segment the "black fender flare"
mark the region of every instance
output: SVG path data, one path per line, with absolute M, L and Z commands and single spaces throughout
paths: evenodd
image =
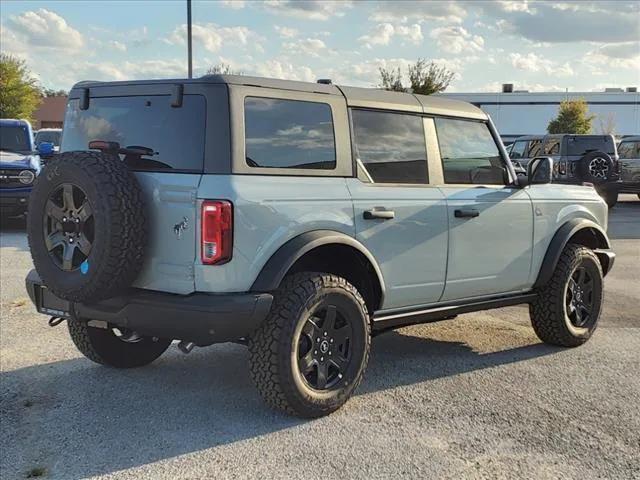
M 582 218 L 576 218 L 568 221 L 559 228 L 554 235 L 548 247 L 536 281 L 533 287 L 538 288 L 544 286 L 551 278 L 564 248 L 572 237 L 583 230 L 589 230 L 594 236 L 594 244 L 596 248 L 594 250 L 602 265 L 605 276 L 612 267 L 614 255 L 610 250 L 611 248 L 610 242 L 604 229 L 596 223 L 590 220 Z
M 369 261 L 377 276 L 381 291 L 381 305 L 385 295 L 385 284 L 381 270 L 375 258 L 367 248 L 354 238 L 340 232 L 328 230 L 315 230 L 298 235 L 285 243 L 274 253 L 263 267 L 252 286 L 250 291 L 257 292 L 270 292 L 276 290 L 291 267 L 307 253 L 316 248 L 325 245 L 336 244 L 349 246 L 360 252 Z

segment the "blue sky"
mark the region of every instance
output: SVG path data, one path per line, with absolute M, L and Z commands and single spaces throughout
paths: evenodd
M 592 91 L 610 87 L 640 86 L 640 2 L 628 1 L 535 2 L 531 1 L 388 1 L 372 2 L 266 1 L 193 1 L 195 74 L 200 75 L 210 66 L 223 62 L 246 74 L 312 81 L 318 78 L 332 78 L 336 83 L 374 87 L 378 82 L 378 67 L 402 67 L 420 57 L 443 64 L 457 73 L 449 91 L 497 91 L 501 83 L 512 82 L 518 88 L 542 91 Z M 33 1 L 3 0 L 1 7 L 1 51 L 24 58 L 39 81 L 46 87 L 67 89 L 80 79 L 109 80 L 186 77 L 186 1 Z

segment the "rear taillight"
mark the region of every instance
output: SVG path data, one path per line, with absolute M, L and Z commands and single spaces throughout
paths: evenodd
M 202 203 L 201 220 L 201 259 L 203 264 L 219 264 L 228 262 L 231 258 L 232 254 L 233 224 L 232 204 L 227 201 L 213 201 L 207 200 Z

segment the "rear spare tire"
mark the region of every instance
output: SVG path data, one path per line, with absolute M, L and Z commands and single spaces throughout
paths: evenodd
M 580 159 L 579 164 L 580 173 L 583 180 L 597 185 L 609 181 L 614 172 L 614 160 L 606 153 L 597 151 L 588 153 Z
M 90 302 L 112 297 L 124 288 L 129 287 L 141 270 L 147 237 L 147 225 L 142 192 L 136 179 L 117 155 L 97 152 L 78 151 L 61 154 L 49 163 L 38 177 L 30 195 L 27 226 L 29 245 L 34 265 L 45 285 L 58 297 L 77 302 Z

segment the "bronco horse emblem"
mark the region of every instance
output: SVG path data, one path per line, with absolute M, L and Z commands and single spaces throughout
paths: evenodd
M 181 238 L 182 234 L 188 227 L 188 218 L 184 216 L 182 221 L 174 225 L 173 230 L 174 233 L 177 237 L 179 239 Z

